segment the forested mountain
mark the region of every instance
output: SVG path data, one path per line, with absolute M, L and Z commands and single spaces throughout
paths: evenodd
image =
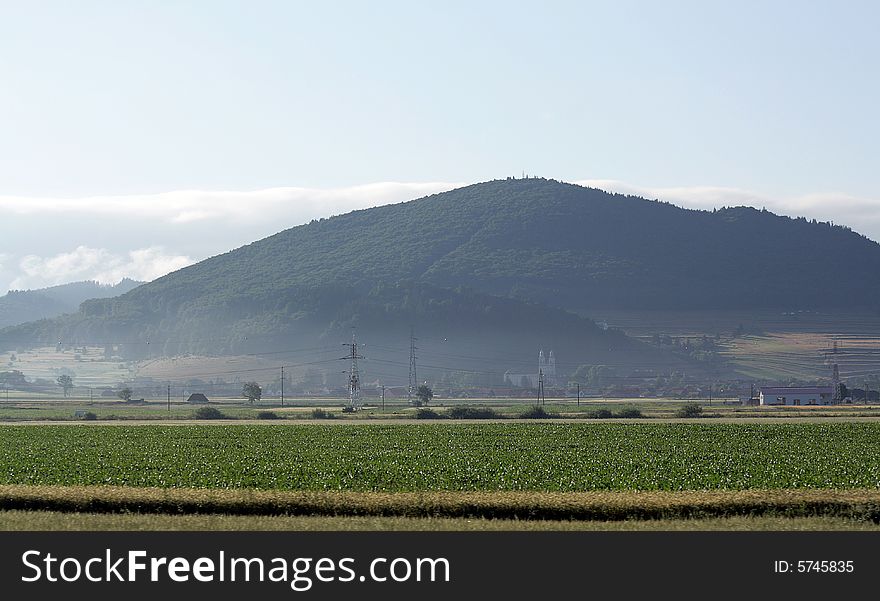
M 75 282 L 36 290 L 13 290 L 0 298 L 0 328 L 36 320 L 55 317 L 67 313 L 76 312 L 83 301 L 93 298 L 105 298 L 123 294 L 142 284 L 142 283 L 127 278 L 115 285 L 103 285 L 93 281 Z
M 537 346 L 563 348 L 612 362 L 622 348 L 637 354 L 648 351 L 619 333 L 604 331 L 582 316 L 600 308 L 660 309 L 845 308 L 876 306 L 880 291 L 880 245 L 843 227 L 780 216 L 750 208 L 699 211 L 543 179 L 521 179 L 486 182 L 400 204 L 357 211 L 299 226 L 160 278 L 117 298 L 85 302 L 77 315 L 0 331 L 0 345 L 21 344 L 34 340 L 104 340 L 129 342 L 130 354 L 193 352 L 242 352 L 299 346 L 310 340 L 344 340 L 351 326 L 378 341 L 400 340 L 412 324 L 428 337 L 478 340 L 483 352 L 510 344 L 531 354 Z
M 184 306 L 224 304 L 333 284 L 369 290 L 379 282 L 419 281 L 443 287 L 466 286 L 488 294 L 521 298 L 569 309 L 612 308 L 743 309 L 760 308 L 801 309 L 864 306 L 877 306 L 880 290 L 880 245 L 845 228 L 742 207 L 711 211 L 686 210 L 669 204 L 541 179 L 490 181 L 405 203 L 363 210 L 296 227 L 156 280 L 125 297 L 150 311 L 173 313 Z

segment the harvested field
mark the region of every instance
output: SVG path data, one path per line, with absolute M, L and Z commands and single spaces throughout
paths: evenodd
M 732 516 L 723 518 L 599 521 L 565 520 L 507 520 L 475 518 L 430 518 L 351 516 L 262 516 L 218 514 L 142 514 L 74 513 L 51 511 L 11 511 L 0 511 L 0 531 L 258 531 L 480 531 L 762 531 L 879 531 L 880 525 L 872 522 L 839 517 Z
M 880 490 L 764 490 L 742 491 L 597 491 L 570 493 L 526 491 L 492 492 L 449 492 L 441 491 L 409 493 L 171 489 L 123 487 L 61 487 L 0 485 L 0 508 L 11 510 L 99 513 L 151 513 L 181 515 L 203 514 L 282 516 L 351 516 L 528 520 L 584 520 L 599 521 L 715 518 L 737 516 L 813 517 L 828 516 L 880 523 Z

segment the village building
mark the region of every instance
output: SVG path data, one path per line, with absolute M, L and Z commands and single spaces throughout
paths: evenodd
M 832 386 L 822 386 L 818 387 L 764 387 L 759 390 L 759 405 L 788 405 L 793 406 L 816 405 L 827 405 L 832 404 L 834 397 Z

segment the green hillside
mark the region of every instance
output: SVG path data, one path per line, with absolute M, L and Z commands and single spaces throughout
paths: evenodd
M 404 203 L 354 212 L 300 226 L 171 274 L 127 295 L 152 311 L 173 311 L 191 303 L 226 303 L 330 284 L 369 290 L 378 282 L 418 281 L 444 287 L 467 286 L 485 293 L 523 298 L 570 309 L 609 308 L 745 309 L 758 308 L 796 309 L 877 306 L 880 290 L 880 245 L 843 227 L 778 216 L 765 211 L 741 207 L 708 212 L 541 179 L 491 181 Z

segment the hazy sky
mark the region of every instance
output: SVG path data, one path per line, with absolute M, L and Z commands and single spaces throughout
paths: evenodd
M 880 241 L 880 77 L 880 3 L 874 2 L 404 2 L 79 2 L 1 2 L 0 11 L 0 292 L 88 278 L 114 281 L 125 275 L 149 278 L 319 216 L 410 198 L 472 182 L 528 173 L 656 197 L 697 208 L 749 203 L 782 213 L 835 220 Z

